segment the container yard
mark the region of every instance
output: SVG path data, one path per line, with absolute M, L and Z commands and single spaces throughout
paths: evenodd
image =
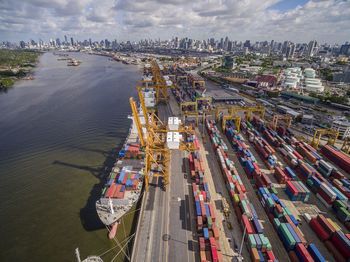
M 251 261 L 348 261 L 350 246 L 349 232 L 350 216 L 349 210 L 350 184 L 346 171 L 350 162 L 349 157 L 332 145 L 321 146 L 319 150 L 296 138 L 290 128 L 264 120 L 264 108 L 247 102 L 251 106 L 219 104 L 205 94 L 207 89 L 216 91 L 217 87 L 174 66 L 160 71 L 160 76 L 167 73 L 166 82 L 173 81 L 172 87 L 163 94 L 162 102 L 157 106 L 158 129 L 165 121 L 166 132 L 176 130 L 173 118 L 178 117 L 177 124 L 184 127 L 178 140 L 168 136 L 168 149 L 178 146 L 178 150 L 169 150 L 168 174 L 164 173 L 159 176 L 152 176 L 153 171 L 168 167 L 158 163 L 158 168 L 150 169 L 150 179 L 145 171 L 146 190 L 141 201 L 140 215 L 136 230 L 131 261 Z M 106 199 L 110 196 L 117 198 L 123 194 L 124 186 L 126 192 L 136 186 L 137 177 L 132 172 L 124 176 L 121 174 L 113 180 L 108 191 L 104 192 Z M 120 153 L 119 158 L 147 159 L 151 147 L 128 144 Z M 150 126 L 144 125 L 140 122 L 139 134 Z M 149 112 L 144 115 L 155 114 Z

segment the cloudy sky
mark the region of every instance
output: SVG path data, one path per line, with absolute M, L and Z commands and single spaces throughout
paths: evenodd
M 185 0 L 59 0 L 0 0 L 0 41 L 8 40 L 13 41 L 58 38 L 63 39 L 64 35 L 81 40 L 91 38 L 95 40 L 107 39 L 128 40 L 153 39 L 158 38 L 165 40 L 175 36 L 199 39 L 228 37 L 233 40 L 291 40 L 297 42 L 305 42 L 315 39 L 322 43 L 343 43 L 350 40 L 350 0 Z

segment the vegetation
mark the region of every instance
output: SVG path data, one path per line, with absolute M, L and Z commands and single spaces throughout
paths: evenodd
M 277 98 L 280 94 L 280 92 L 275 92 L 269 91 L 268 90 L 267 95 L 272 98 Z
M 23 67 L 28 66 L 32 67 L 36 64 L 37 59 L 41 53 L 36 51 L 18 50 L 17 50 L 0 49 L 0 66 Z
M 349 100 L 347 96 L 340 96 L 331 94 L 328 92 L 325 93 L 325 95 L 318 94 L 315 92 L 311 92 L 310 91 L 309 96 L 313 97 L 318 98 L 322 101 L 320 102 L 332 102 L 334 103 L 345 104 L 349 102 Z
M 0 89 L 3 90 L 13 86 L 14 84 L 14 79 L 24 77 L 29 69 L 35 66 L 37 60 L 41 53 L 36 51 L 22 50 L 16 50 L 0 49 L 0 66 L 15 68 L 21 68 L 17 71 L 11 70 L 12 69 L 4 70 L 0 71 Z
M 320 70 L 320 71 L 324 77 L 327 81 L 332 81 L 333 79 L 333 74 L 331 70 L 327 68 L 324 68 Z
M 223 72 L 228 73 L 232 72 L 232 69 L 230 69 L 222 67 L 217 67 L 219 68 L 215 67 L 214 70 L 214 71 L 219 72 Z

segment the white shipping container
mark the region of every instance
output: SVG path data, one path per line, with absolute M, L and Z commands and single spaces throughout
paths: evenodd
M 203 195 L 201 194 L 197 195 L 199 196 L 199 200 L 202 201 L 204 201 Z
M 303 215 L 305 219 L 307 222 L 308 224 L 311 220 L 311 216 L 307 213 L 303 213 L 305 214 Z
M 286 149 L 282 148 L 279 149 L 279 150 L 282 155 L 285 156 L 287 155 L 287 153 Z
M 320 185 L 320 189 L 326 194 L 330 197 L 331 200 L 335 200 L 337 196 L 334 191 L 329 188 L 325 183 L 321 183 Z
M 297 160 L 297 158 L 293 153 L 289 152 L 288 151 L 288 156 L 292 159 Z
M 333 169 L 332 168 L 329 164 L 330 163 L 325 162 L 327 161 L 321 160 L 320 161 L 320 162 L 323 166 L 329 170 Z

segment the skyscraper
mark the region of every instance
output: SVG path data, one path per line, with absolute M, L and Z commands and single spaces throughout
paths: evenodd
M 72 36 L 71 39 L 71 46 L 74 46 L 74 41 Z
M 68 43 L 67 36 L 66 35 L 64 37 L 66 45 Z
M 312 57 L 314 52 L 314 49 L 316 45 L 316 41 L 314 40 L 313 40 L 309 42 L 308 47 L 308 57 Z

